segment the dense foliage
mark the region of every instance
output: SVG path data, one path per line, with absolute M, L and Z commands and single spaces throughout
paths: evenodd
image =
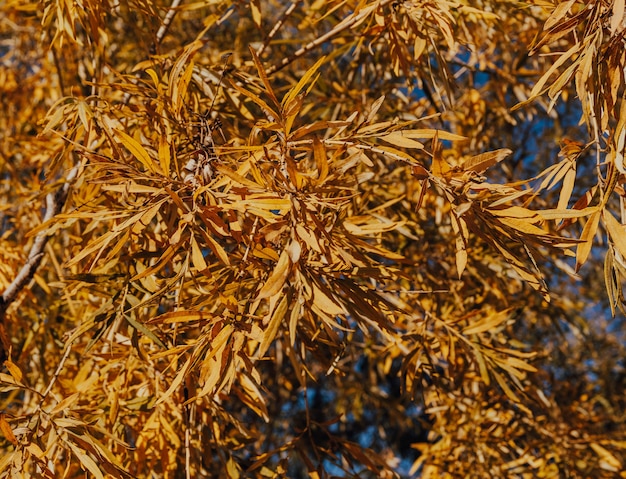
M 0 3 L 0 357 L 0 477 L 189 478 L 194 477 L 406 477 L 437 478 L 626 477 L 626 380 L 623 282 L 626 277 L 626 198 L 625 6 L 623 0 L 512 1 L 272 0 L 118 0 L 10 0 Z

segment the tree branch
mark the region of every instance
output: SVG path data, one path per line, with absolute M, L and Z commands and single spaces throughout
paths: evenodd
M 30 250 L 26 261 L 13 280 L 5 290 L 0 299 L 0 342 L 0 362 L 6 359 L 10 345 L 4 326 L 4 321 L 7 309 L 15 300 L 19 294 L 30 281 L 33 277 L 39 267 L 44 256 L 44 249 L 48 241 L 49 237 L 45 231 L 41 231 L 35 238 Z M 67 199 L 71 182 L 77 175 L 82 163 L 77 162 L 67 176 L 66 181 L 58 190 L 51 192 L 46 195 L 46 208 L 42 223 L 48 221 L 61 212 Z
M 285 21 L 291 14 L 302 0 L 294 0 L 287 8 L 282 14 L 277 22 L 267 36 L 263 44 L 257 52 L 257 56 L 261 57 L 263 53 L 273 38 L 285 22 Z
M 377 4 L 373 4 L 365 8 L 358 13 L 352 15 L 346 18 L 338 24 L 333 29 L 304 46 L 288 57 L 283 59 L 279 64 L 271 66 L 266 72 L 268 76 L 280 70 L 307 53 L 317 47 L 328 41 L 333 37 L 345 30 L 354 27 L 374 11 L 389 4 L 393 0 L 380 0 Z
M 182 0 L 173 0 L 163 20 L 159 29 L 156 34 L 155 40 L 150 52 L 153 56 L 157 53 L 157 49 L 165 36 L 177 11 L 177 9 L 182 2 Z M 131 97 L 131 93 L 126 92 L 123 98 L 123 104 L 127 105 Z M 132 80 L 133 84 L 137 83 L 140 76 L 140 72 L 136 72 Z

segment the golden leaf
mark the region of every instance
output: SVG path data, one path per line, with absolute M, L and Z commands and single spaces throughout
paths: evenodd
M 581 266 L 585 263 L 592 248 L 593 240 L 597 230 L 601 213 L 600 211 L 596 211 L 587 221 L 580 236 L 581 243 L 577 246 L 575 271 L 578 272 Z
M 14 379 L 15 379 L 16 383 L 21 383 L 22 379 L 22 372 L 18 366 L 9 359 L 8 359 L 4 361 L 4 366 L 6 366 L 9 372 Z
M 97 479 L 104 479 L 104 476 L 101 471 L 97 464 L 86 452 L 75 445 L 71 442 L 65 443 L 69 446 L 73 453 L 78 459 L 82 466 L 87 470 Z
M 594 451 L 601 459 L 601 468 L 605 470 L 616 471 L 620 471 L 622 468 L 622 464 L 620 460 L 616 458 L 613 454 L 596 442 L 591 442 L 590 446 Z
M 261 289 L 256 299 L 258 300 L 268 298 L 275 295 L 281 291 L 287 278 L 291 264 L 289 257 L 289 253 L 285 250 L 283 250 L 275 267 L 271 274 Z
M 283 319 L 288 309 L 288 296 L 283 294 L 282 298 L 276 307 L 272 314 L 268 325 L 263 335 L 263 339 L 256 354 L 256 358 L 262 359 L 264 355 L 269 348 L 275 337 L 279 329 Z
M 155 163 L 141 144 L 131 136 L 120 130 L 114 128 L 114 131 L 122 143 L 133 155 L 137 159 L 145 166 L 148 171 L 155 173 L 156 169 Z
M 470 335 L 477 334 L 497 328 L 499 326 L 510 318 L 511 308 L 502 311 L 491 313 L 477 322 L 463 329 L 462 333 L 465 335 Z
M 13 430 L 8 422 L 6 421 L 4 413 L 0 413 L 0 430 L 6 439 L 15 446 L 18 446 L 18 441 L 13 432 Z
M 184 104 L 184 98 L 186 94 L 188 85 L 193 71 L 193 62 L 189 59 L 202 47 L 203 42 L 198 40 L 186 45 L 181 54 L 177 59 L 172 68 L 170 74 L 168 89 L 168 95 L 171 101 L 174 114 L 177 119 L 179 117 L 181 108 Z
M 507 148 L 503 148 L 474 156 L 464 161 L 461 166 L 464 171 L 472 171 L 481 174 L 485 172 L 490 167 L 500 162 L 513 152 Z
M 416 140 L 412 139 L 408 136 L 406 136 L 402 130 L 392 132 L 380 137 L 379 136 L 380 140 L 384 141 L 398 147 L 404 148 L 419 149 L 423 149 L 424 145 Z
M 618 222 L 612 214 L 608 210 L 604 210 L 602 216 L 611 239 L 616 249 L 624 260 L 626 260 L 626 227 Z

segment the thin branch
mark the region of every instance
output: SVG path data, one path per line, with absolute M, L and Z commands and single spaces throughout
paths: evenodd
M 44 256 L 44 250 L 48 241 L 49 237 L 44 230 L 36 236 L 30 250 L 26 261 L 16 276 L 6 289 L 0 298 L 0 325 L 3 325 L 7 309 L 15 300 L 19 294 L 31 280 L 39 267 Z M 57 190 L 49 193 L 46 197 L 46 210 L 42 222 L 47 222 L 62 211 L 68 195 L 71 182 L 75 179 L 81 166 L 81 162 L 77 162 L 67 175 L 66 182 Z M 0 342 L 0 360 L 6 358 L 9 352 L 7 349 L 10 345 L 4 344 L 8 341 L 4 340 Z
M 261 56 L 273 38 L 280 29 L 287 19 L 295 9 L 302 0 L 294 0 L 287 8 L 282 14 L 277 22 L 269 33 L 264 42 L 257 52 L 257 56 L 261 57 Z
M 150 52 L 156 54 L 157 47 L 160 45 L 168 30 L 177 12 L 177 8 L 179 7 L 183 0 L 172 0 L 172 3 L 169 8 L 163 20 L 159 29 L 156 34 L 155 41 L 151 49 L 154 52 Z M 131 93 L 126 92 L 123 99 L 123 103 L 125 106 L 129 102 L 131 97 Z M 140 77 L 140 72 L 136 72 L 134 77 L 132 81 L 135 85 Z
M 32 278 L 44 255 L 44 249 L 48 240 L 48 236 L 45 232 L 41 232 L 36 236 L 30 251 L 26 262 L 10 285 L 5 290 L 0 300 L 0 320 L 4 318 L 7 307 L 12 303 L 28 281 Z M 50 192 L 46 197 L 46 211 L 42 221 L 45 223 L 61 212 L 66 200 L 69 191 L 70 183 L 77 175 L 81 163 L 77 163 L 70 171 L 63 186 L 56 191 Z
M 182 3 L 182 0 L 173 0 L 163 21 L 156 35 L 155 43 L 155 47 L 159 45 L 162 41 L 169 28 L 174 17 L 175 16 L 177 7 Z
M 307 53 L 326 42 L 335 36 L 347 29 L 354 27 L 374 11 L 391 3 L 394 0 L 382 0 L 375 4 L 371 5 L 365 8 L 357 14 L 348 17 L 342 21 L 331 30 L 298 50 L 290 56 L 284 59 L 277 65 L 272 66 L 265 72 L 268 76 L 280 70 Z
M 54 374 L 42 396 L 41 403 L 40 401 L 39 408 L 41 409 L 43 403 L 49 394 L 52 388 L 58 379 L 61 372 L 63 368 L 65 362 L 68 358 L 72 348 L 72 343 L 66 345 L 65 350 L 63 356 L 59 362 L 56 369 Z

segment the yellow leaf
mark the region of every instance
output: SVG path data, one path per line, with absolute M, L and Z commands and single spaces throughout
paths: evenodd
M 178 118 L 181 108 L 184 104 L 184 97 L 186 93 L 187 87 L 193 71 L 193 62 L 188 61 L 203 45 L 202 41 L 196 40 L 185 47 L 183 51 L 174 64 L 170 73 L 168 89 L 168 95 L 171 101 L 174 114 Z
M 544 30 L 546 31 L 551 29 L 559 23 L 564 20 L 564 18 L 570 10 L 573 5 L 578 0 L 568 0 L 558 4 L 554 9 L 544 24 Z
M 490 375 L 484 357 L 476 345 L 474 348 L 474 356 L 478 364 L 480 375 L 485 385 L 490 386 Z
M 300 242 L 296 241 L 297 240 L 292 240 L 286 248 L 287 251 L 291 260 L 292 264 L 296 264 L 299 261 L 302 250 L 302 246 L 301 246 Z
M 324 62 L 327 56 L 323 56 L 303 75 L 295 86 L 291 88 L 287 94 L 284 97 L 282 102 L 283 110 L 287 110 L 287 106 L 293 101 L 304 88 L 309 80 L 310 80 Z
M 336 316 L 345 314 L 344 308 L 333 298 L 331 293 L 323 290 L 314 282 L 312 282 L 313 295 L 312 296 L 312 309 L 319 314 L 328 316 L 332 318 Z
M 235 462 L 231 456 L 228 461 L 226 466 L 227 470 L 228 478 L 231 479 L 239 479 L 240 476 L 239 467 Z
M 156 406 L 166 401 L 171 395 L 180 385 L 187 375 L 187 371 L 190 369 L 192 357 L 190 355 L 182 367 L 166 392 L 161 395 L 156 402 L 155 405 Z
M 598 211 L 592 215 L 587 222 L 584 227 L 580 237 L 581 243 L 577 245 L 576 258 L 576 264 L 575 271 L 578 272 L 580 268 L 586 261 L 591 250 L 594 236 L 595 236 L 598 226 L 601 213 L 602 212 Z
M 169 245 L 165 250 L 159 258 L 156 263 L 150 266 L 143 271 L 139 272 L 131 278 L 131 281 L 136 281 L 151 275 L 155 274 L 168 264 L 171 258 L 177 253 L 177 249 L 175 245 Z
M 520 403 L 519 397 L 516 395 L 514 393 L 505 379 L 496 371 L 492 371 L 494 377 L 501 388 L 504 392 L 506 396 L 514 402 L 515 402 L 517 406 L 522 406 Z
M 146 72 L 151 78 L 156 88 L 159 93 L 161 92 L 161 86 L 160 81 L 157 74 L 154 69 L 150 68 L 149 68 L 145 70 Z
M 300 318 L 301 308 L 302 310 L 302 305 L 300 302 L 300 296 L 298 296 L 298 300 L 293 303 L 290 315 L 289 324 L 289 337 L 291 346 L 293 346 L 295 342 L 297 325 Z
M 489 210 L 493 215 L 501 217 L 513 218 L 520 219 L 531 219 L 533 223 L 535 223 L 541 220 L 540 216 L 535 211 L 525 208 L 517 206 L 501 209 L 491 209 Z
M 96 479 L 105 479 L 97 464 L 85 451 L 79 448 L 71 442 L 66 442 L 66 443 L 80 462 L 84 469 L 88 470 Z
M 610 24 L 610 31 L 612 35 L 622 28 L 625 11 L 626 4 L 625 0 L 614 0 L 611 19 Z
M 557 220 L 575 218 L 579 218 L 589 216 L 595 213 L 599 210 L 597 206 L 580 209 L 554 209 L 540 210 L 536 213 L 541 216 L 543 220 Z
M 0 412 L 0 430 L 6 439 L 15 446 L 19 444 L 13 432 L 13 430 L 5 418 L 5 414 Z
M 43 459 L 45 455 L 44 451 L 35 443 L 31 442 L 26 447 L 28 451 L 36 457 L 40 459 Z
M 100 248 L 100 254 L 105 247 L 117 236 L 121 234 L 123 230 L 121 226 L 125 227 L 139 220 L 143 214 L 143 212 L 128 219 L 124 222 L 93 241 L 86 247 L 85 247 L 71 259 L 67 263 L 68 267 L 74 265 Z
M 239 374 L 239 383 L 246 393 L 242 395 L 241 400 L 257 414 L 267 422 L 269 422 L 269 417 L 266 404 L 266 401 L 258 387 L 256 382 L 258 379 L 253 379 L 249 374 Z M 254 374 L 253 370 L 252 377 Z
M 194 236 L 191 237 L 192 257 L 192 261 L 194 265 L 199 271 L 203 271 L 207 269 L 207 265 L 205 261 L 201 250 Z
M 205 382 L 199 395 L 201 397 L 212 392 L 222 378 L 222 384 L 226 377 L 232 373 L 232 362 L 230 366 L 223 361 L 228 359 L 224 353 L 234 330 L 234 328 L 231 324 L 227 324 L 217 335 L 211 342 L 211 349 L 204 359 L 202 365 L 202 369 L 201 380 Z
M 322 249 L 319 243 L 319 240 L 316 235 L 312 233 L 309 229 L 304 226 L 300 224 L 296 224 L 296 230 L 297 236 L 304 241 L 307 246 L 318 253 L 322 253 Z
M 163 171 L 166 176 L 169 176 L 171 157 L 170 146 L 165 135 L 161 135 L 159 139 L 158 154 L 159 162 Z
M 530 94 L 529 99 L 533 99 L 539 95 L 547 81 L 552 77 L 553 73 L 557 71 L 570 57 L 574 56 L 581 47 L 581 43 L 575 43 L 569 50 L 561 55 L 552 65 L 546 72 L 537 82 L 534 86 Z
M 263 338 L 256 355 L 257 358 L 262 359 L 264 355 L 269 348 L 277 333 L 284 317 L 288 309 L 288 302 L 287 295 L 283 295 L 278 305 L 273 312 L 267 328 L 263 334 Z
M 152 319 L 147 323 L 154 324 L 163 323 L 168 324 L 182 322 L 186 322 L 197 321 L 203 319 L 207 319 L 207 314 L 200 311 L 179 310 L 166 313 Z
M 154 173 L 156 172 L 156 168 L 154 162 L 142 145 L 135 139 L 124 132 L 118 129 L 114 129 L 115 134 L 116 134 L 122 143 L 131 153 L 138 160 L 151 172 Z
M 385 95 L 383 95 L 373 102 L 369 112 L 366 119 L 365 123 L 370 123 L 375 118 L 376 114 L 382 105 L 385 99 Z M 359 132 L 364 132 L 367 130 L 363 129 L 360 129 Z
M 319 185 L 323 184 L 327 177 L 329 172 L 329 168 L 326 150 L 324 145 L 317 137 L 313 137 L 313 155 L 317 166 L 318 174 L 315 184 Z
M 226 265 L 230 265 L 230 260 L 226 252 L 219 242 L 214 239 L 211 234 L 210 234 L 203 229 L 202 228 L 201 232 L 207 242 L 209 247 L 216 255 L 222 262 L 222 263 Z
M 456 253 L 456 264 L 458 277 L 460 278 L 466 266 L 468 257 L 466 249 L 467 239 L 469 235 L 468 227 L 464 219 L 456 216 L 453 212 L 451 215 L 451 224 L 455 233 Z
M 477 322 L 465 328 L 462 332 L 464 335 L 468 335 L 477 334 L 493 329 L 499 326 L 510 317 L 511 308 L 498 312 L 493 313 L 489 315 Z
M 499 220 L 503 224 L 513 228 L 521 233 L 538 236 L 542 236 L 547 234 L 547 232 L 541 228 L 532 224 L 533 222 L 529 220 L 520 219 L 516 218 L 503 217 Z
M 229 84 L 236 90 L 258 105 L 262 110 L 266 116 L 272 117 L 274 121 L 278 120 L 280 116 L 279 117 L 278 113 L 256 94 L 253 93 L 246 90 L 233 81 Z
M 472 157 L 463 162 L 462 167 L 464 171 L 472 171 L 481 174 L 494 165 L 500 162 L 512 153 L 511 149 L 505 148 L 483 153 Z
M 78 115 L 85 130 L 89 130 L 90 125 L 89 124 L 89 120 L 93 117 L 93 113 L 88 104 L 84 101 L 77 101 L 77 109 Z
M 251 0 L 250 3 L 250 7 L 253 21 L 257 27 L 258 28 L 262 27 L 261 26 L 261 21 L 262 21 L 260 4 L 259 0 Z
M 407 222 L 403 221 L 394 222 L 392 221 L 381 221 L 376 218 L 374 218 L 367 216 L 359 216 L 355 217 L 350 217 L 345 219 L 343 223 L 344 228 L 350 233 L 356 235 L 369 235 L 392 231 L 404 225 Z
M 510 356 L 506 358 L 505 362 L 513 368 L 518 369 L 524 370 L 530 372 L 537 372 L 537 368 L 526 362 L 518 358 L 512 357 Z
M 392 159 L 402 161 L 408 163 L 412 165 L 418 164 L 415 158 L 406 153 L 402 151 L 388 146 L 378 145 L 374 147 L 369 145 L 356 145 L 357 147 L 377 153 L 383 155 Z
M 606 251 L 603 270 L 604 274 L 605 285 L 611 311 L 613 318 L 615 315 L 615 307 L 621 293 L 621 285 L 618 285 L 614 273 L 614 251 L 609 247 Z
M 432 160 L 431 173 L 435 176 L 441 178 L 445 178 L 449 177 L 450 171 L 451 169 L 448 163 L 446 162 L 441 153 L 441 144 L 440 144 L 437 136 L 435 136 L 433 140 L 432 149 Z
M 294 122 L 297 116 L 301 109 L 304 99 L 304 92 L 285 105 L 283 109 L 284 131 L 285 136 L 289 137 Z
M 576 176 L 576 164 L 572 161 L 570 169 L 568 169 L 564 177 L 558 202 L 557 209 L 566 209 L 569 203 L 573 189 L 575 184 Z
M 601 467 L 606 470 L 618 471 L 622 469 L 622 463 L 610 452 L 599 444 L 594 442 L 589 445 L 594 451 L 601 459 Z M 603 460 L 604 464 L 602 464 Z
M 285 250 L 283 250 L 273 271 L 257 296 L 257 300 L 271 297 L 281 291 L 288 275 L 291 264 L 289 253 Z
M 404 135 L 403 131 L 395 131 L 380 137 L 381 140 L 391 144 L 395 146 L 403 148 L 421 149 L 425 148 L 423 144 Z
M 608 210 L 603 210 L 603 218 L 609 234 L 616 249 L 624 260 L 626 260 L 626 227 L 618 222 Z
M 49 413 L 52 417 L 62 411 L 65 412 L 70 409 L 73 404 L 79 399 L 80 393 L 76 392 L 76 393 L 70 395 L 59 402 Z
M 407 138 L 418 139 L 432 139 L 436 137 L 440 140 L 453 141 L 459 141 L 466 140 L 467 137 L 447 132 L 442 130 L 430 129 L 407 129 L 402 131 L 403 136 Z
M 102 185 L 102 190 L 107 191 L 113 191 L 127 194 L 129 193 L 152 194 L 156 194 L 160 193 L 164 191 L 162 188 L 158 188 L 153 186 L 138 184 L 133 181 L 127 183 L 121 184 L 116 184 Z
M 324 129 L 325 130 L 332 128 L 336 128 L 347 127 L 353 123 L 350 121 L 343 120 L 341 121 L 319 121 L 309 124 L 304 125 L 296 130 L 290 135 L 289 140 L 294 141 L 303 137 L 313 132 Z
M 14 378 L 17 383 L 21 383 L 22 379 L 22 373 L 19 367 L 9 359 L 7 359 L 4 363 L 12 377 Z

